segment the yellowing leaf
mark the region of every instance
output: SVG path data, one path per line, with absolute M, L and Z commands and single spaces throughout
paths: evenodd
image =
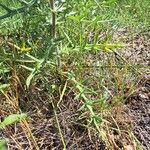
M 8 42 L 8 45 L 13 48 L 19 51 L 23 52 L 27 52 L 32 50 L 32 48 L 30 47 L 25 47 L 25 43 L 23 43 L 22 47 L 17 46 L 17 45 L 10 42 Z
M 27 48 L 24 47 L 19 49 L 23 52 L 27 52 L 32 50 L 32 48 L 31 47 Z

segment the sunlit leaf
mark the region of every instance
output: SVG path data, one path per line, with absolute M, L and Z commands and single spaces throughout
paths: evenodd
M 19 114 L 12 114 L 5 118 L 3 122 L 0 123 L 0 128 L 4 128 L 15 123 L 19 121 L 21 121 L 27 118 L 27 114 L 23 113 Z

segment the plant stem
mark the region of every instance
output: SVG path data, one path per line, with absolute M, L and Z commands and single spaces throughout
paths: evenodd
M 52 19 L 52 23 L 51 34 L 53 39 L 55 40 L 56 38 L 56 23 L 57 17 L 55 9 L 55 0 L 50 0 L 50 2 L 52 13 L 51 11 Z M 60 67 L 60 56 L 58 46 L 56 46 L 56 50 L 57 60 L 57 68 L 58 66 L 57 71 Z
M 51 33 L 53 38 L 55 39 L 56 37 L 56 15 L 54 3 L 54 0 L 50 0 L 50 2 L 52 13 L 51 12 L 52 18 L 52 26 Z

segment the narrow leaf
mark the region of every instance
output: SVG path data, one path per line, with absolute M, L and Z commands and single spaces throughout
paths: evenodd
M 23 114 L 12 114 L 5 118 L 3 122 L 0 123 L 0 129 L 3 128 L 4 128 L 9 125 L 11 125 L 19 121 L 21 121 L 27 118 L 27 114 L 21 113 Z

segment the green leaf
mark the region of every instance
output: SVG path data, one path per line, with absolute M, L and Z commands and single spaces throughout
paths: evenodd
M 4 90 L 10 86 L 9 84 L 0 84 L 0 91 L 3 90 Z
M 26 56 L 30 58 L 32 60 L 36 62 L 41 62 L 41 60 L 36 58 L 33 56 L 29 54 L 26 54 Z
M 12 114 L 5 118 L 3 122 L 0 123 L 0 129 L 3 128 L 4 128 L 9 125 L 11 125 L 19 121 L 21 121 L 27 118 L 27 114 L 23 113 L 19 114 Z
M 35 69 L 25 66 L 26 65 L 22 65 L 20 66 L 30 71 L 33 71 Z
M 5 139 L 0 139 L 0 150 L 7 150 L 6 146 L 5 146 L 7 143 Z
M 69 16 L 68 18 L 76 22 L 80 22 L 81 20 L 82 18 L 83 20 L 83 16 L 77 15 L 79 16 Z
M 41 58 L 40 62 L 37 63 L 35 67 L 32 71 L 28 77 L 26 81 L 26 85 L 28 89 L 29 87 L 29 86 L 31 82 L 31 81 L 35 75 L 39 72 L 42 66 L 44 61 L 46 60 L 42 59 Z
M 101 124 L 103 122 L 102 118 L 101 118 L 97 115 L 93 115 L 92 117 L 94 124 Z
M 36 75 L 36 71 L 34 71 L 36 70 L 32 71 L 26 80 L 26 85 L 28 89 L 29 87 L 29 86 L 33 77 Z
M 7 68 L 0 68 L 0 74 L 4 74 L 9 72 L 10 70 Z

